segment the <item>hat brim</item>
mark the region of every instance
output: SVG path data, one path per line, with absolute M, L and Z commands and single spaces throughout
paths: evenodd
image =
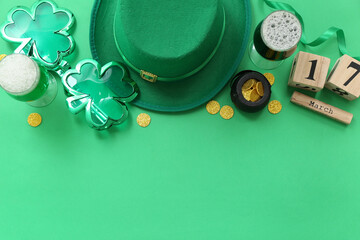
M 226 17 L 226 28 L 222 43 L 217 52 L 209 63 L 198 73 L 188 78 L 174 82 L 161 82 L 151 83 L 142 79 L 136 71 L 129 69 L 130 77 L 138 84 L 140 91 L 139 97 L 131 103 L 139 107 L 151 110 L 163 112 L 175 112 L 186 111 L 197 107 L 205 103 L 213 98 L 223 89 L 237 69 L 242 59 L 247 48 L 250 33 L 251 21 L 251 12 L 249 0 L 221 0 L 225 9 Z M 117 49 L 114 37 L 113 28 L 117 0 L 96 0 L 93 8 L 91 21 L 90 38 L 91 51 L 94 59 L 103 64 L 113 61 L 124 62 Z

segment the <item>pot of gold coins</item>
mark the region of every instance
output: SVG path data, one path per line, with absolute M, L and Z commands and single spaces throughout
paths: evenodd
M 269 102 L 271 95 L 271 86 L 269 82 L 266 77 L 262 74 L 258 72 L 254 71 L 242 71 L 236 75 L 233 79 L 231 87 L 231 98 L 234 104 L 241 110 L 252 113 L 257 112 L 265 108 Z

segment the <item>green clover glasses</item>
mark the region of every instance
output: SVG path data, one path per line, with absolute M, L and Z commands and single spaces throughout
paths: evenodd
M 91 59 L 86 59 L 77 64 L 76 69 L 71 69 L 70 64 L 63 59 L 74 51 L 75 42 L 69 32 L 75 21 L 73 14 L 68 10 L 58 8 L 53 1 L 39 1 L 30 9 L 23 7 L 17 7 L 9 12 L 7 21 L 1 27 L 1 34 L 2 38 L 18 46 L 14 52 L 0 61 L 0 86 L 13 98 L 20 101 L 26 102 L 35 107 L 43 107 L 51 103 L 56 96 L 57 90 L 56 75 L 60 77 L 66 93 L 68 97 L 66 102 L 70 112 L 76 114 L 84 110 L 87 122 L 92 127 L 98 130 L 107 129 L 114 125 L 122 124 L 128 118 L 128 109 L 126 103 L 130 102 L 138 96 L 139 90 L 135 82 L 130 79 L 126 67 L 116 62 L 111 62 L 103 66 Z
M 74 17 L 69 11 L 58 9 L 54 3 L 48 2 L 38 2 L 31 10 L 26 8 L 18 7 L 10 11 L 7 22 L 1 28 L 1 36 L 8 41 L 20 45 L 14 52 L 15 54 L 6 57 L 0 63 L 0 86 L 11 96 L 20 101 L 24 101 L 35 107 L 41 107 L 46 106 L 52 102 L 56 96 L 57 90 L 57 83 L 53 75 L 47 71 L 47 69 L 54 70 L 61 69 L 62 64 L 67 65 L 63 62 L 63 58 L 73 52 L 74 48 L 74 42 L 71 36 L 67 32 L 74 23 Z

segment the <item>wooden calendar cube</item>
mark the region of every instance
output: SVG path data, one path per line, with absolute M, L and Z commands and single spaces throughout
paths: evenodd
M 294 60 L 293 65 L 289 79 L 288 85 L 292 87 L 300 88 L 314 92 L 318 92 L 324 88 L 330 64 L 330 59 L 325 57 L 313 54 L 300 51 L 297 55 Z
M 347 55 L 344 55 L 337 61 L 332 70 L 330 74 L 327 82 L 325 86 L 330 90 L 341 96 L 346 99 L 351 101 L 359 98 L 360 94 L 360 62 L 353 58 Z

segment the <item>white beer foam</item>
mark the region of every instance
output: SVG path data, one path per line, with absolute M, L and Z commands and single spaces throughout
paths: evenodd
M 19 95 L 19 96 L 28 94 L 35 89 L 40 79 L 40 70 L 38 65 L 32 59 L 25 55 L 21 54 L 13 54 L 4 58 L 0 63 L 0 86 L 7 92 L 14 95 Z
M 261 29 L 261 35 L 266 46 L 273 50 L 281 52 L 284 51 L 289 50 L 296 46 L 300 40 L 302 35 L 302 27 L 297 17 L 291 13 L 287 11 L 276 11 L 269 15 L 263 22 Z

